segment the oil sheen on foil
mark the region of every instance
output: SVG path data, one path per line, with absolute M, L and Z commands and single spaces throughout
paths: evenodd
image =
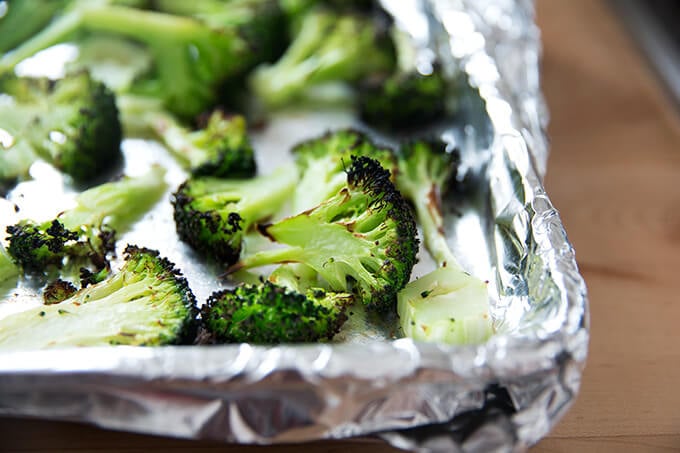
M 376 435 L 398 447 L 418 451 L 519 451 L 544 437 L 573 401 L 578 390 L 588 344 L 587 292 L 559 217 L 541 185 L 547 162 L 546 113 L 540 93 L 538 66 L 540 47 L 531 0 L 380 0 L 382 7 L 411 38 L 420 63 L 427 64 L 436 58 L 467 85 L 458 117 L 437 132 L 461 150 L 467 189 L 463 200 L 447 205 L 446 229 L 452 246 L 468 271 L 490 282 L 495 335 L 484 345 L 459 347 L 417 343 L 405 338 L 394 339 L 392 330 L 354 322 L 344 329 L 337 343 L 293 346 L 259 347 L 249 345 L 146 348 L 121 347 L 68 349 L 0 354 L 0 414 L 83 421 L 114 429 L 192 438 L 263 444 L 368 435 Z M 214 280 L 215 270 L 202 263 L 175 235 L 168 192 L 168 196 L 119 242 L 157 248 L 184 271 L 199 302 L 224 283 Z M 286 150 L 296 142 L 342 126 L 356 126 L 351 114 L 342 111 L 309 113 L 294 111 L 281 114 L 252 138 L 264 173 L 286 160 Z M 21 184 L 0 207 L 1 228 L 23 216 L 48 219 L 69 205 L 73 198 L 58 174 L 45 165 L 32 167 L 33 181 Z M 172 190 L 186 177 L 157 143 L 129 138 L 123 144 L 126 174 L 139 174 L 156 161 L 168 168 L 166 178 Z M 1 288 L 0 317 L 40 302 L 29 281 L 16 288 Z M 433 264 L 422 257 L 414 275 L 428 271 Z M 68 59 L 69 48 L 52 49 L 58 59 Z M 390 144 L 390 137 L 375 137 Z M 17 215 L 12 202 L 22 207 Z

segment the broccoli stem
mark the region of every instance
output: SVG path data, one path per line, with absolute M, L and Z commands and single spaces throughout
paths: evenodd
M 157 202 L 168 187 L 164 179 L 165 168 L 155 165 L 146 173 L 138 177 L 127 177 L 117 181 L 96 186 L 83 192 L 76 197 L 76 207 L 66 211 L 58 218 L 67 229 L 74 231 L 84 226 L 94 226 L 98 227 L 103 224 L 116 231 L 122 231 L 147 211 Z
M 0 244 L 0 283 L 15 277 L 19 275 L 20 271 L 10 256 L 7 252 L 2 244 Z

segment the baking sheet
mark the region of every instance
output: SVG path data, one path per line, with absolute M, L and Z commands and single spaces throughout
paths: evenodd
M 117 348 L 87 348 L 0 354 L 0 413 L 84 421 L 111 428 L 192 438 L 206 438 L 247 443 L 271 443 L 377 434 L 395 446 L 422 451 L 493 450 L 520 450 L 542 438 L 576 396 L 587 351 L 588 327 L 586 291 L 561 222 L 540 182 L 548 159 L 544 129 L 547 118 L 540 93 L 538 73 L 539 41 L 533 18 L 533 4 L 528 1 L 382 0 L 381 5 L 411 37 L 425 59 L 432 54 L 444 59 L 471 86 L 461 103 L 461 113 L 438 131 L 461 148 L 466 170 L 466 197 L 447 205 L 446 230 L 465 267 L 491 284 L 492 314 L 497 332 L 485 345 L 458 347 L 417 343 L 407 339 L 391 339 L 391 332 L 365 330 L 355 324 L 342 338 L 343 343 L 268 347 L 241 345 L 207 347 Z M 182 268 L 200 302 L 216 287 L 215 270 L 201 263 L 175 235 L 167 197 L 119 242 L 139 242 L 158 249 Z M 265 170 L 286 159 L 288 145 L 325 131 L 330 126 L 356 124 L 345 111 L 320 114 L 281 115 L 253 137 Z M 38 164 L 33 170 L 36 181 L 20 185 L 9 198 L 22 206 L 18 215 L 50 216 L 49 210 L 67 206 L 72 194 L 52 169 Z M 185 175 L 156 143 L 140 140 L 125 140 L 126 172 L 141 172 L 150 162 L 159 161 L 169 169 L 167 177 L 172 191 Z M 35 302 L 36 283 L 24 282 L 18 289 L 8 288 L 0 309 L 0 317 Z M 12 203 L 0 203 L 0 219 L 8 224 L 15 215 Z M 425 259 L 416 272 L 426 272 L 429 265 Z M 55 200 L 45 200 L 44 193 L 54 194 Z

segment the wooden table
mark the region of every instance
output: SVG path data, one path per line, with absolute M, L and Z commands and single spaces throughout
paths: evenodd
M 543 30 L 544 45 L 543 82 L 551 116 L 552 152 L 546 184 L 550 196 L 561 213 L 590 292 L 592 332 L 589 358 L 578 400 L 556 429 L 533 449 L 537 452 L 662 451 L 680 450 L 680 216 L 680 116 L 629 37 L 602 0 L 538 0 L 538 21 Z M 75 450 L 105 452 L 223 450 L 233 452 L 275 452 L 324 451 L 386 452 L 394 449 L 372 441 L 324 442 L 306 446 L 242 447 L 211 443 L 182 441 L 107 431 L 83 425 L 0 418 L 0 451 L 40 451 Z

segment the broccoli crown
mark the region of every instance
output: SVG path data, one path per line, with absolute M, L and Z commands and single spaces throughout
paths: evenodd
M 95 34 L 112 34 L 144 44 L 153 61 L 153 66 L 147 75 L 138 78 L 130 89 L 134 93 L 149 95 L 163 100 L 165 107 L 182 118 L 189 119 L 200 113 L 213 104 L 220 86 L 226 79 L 237 75 L 271 56 L 271 51 L 281 45 L 280 36 L 274 31 L 281 29 L 282 14 L 275 0 L 235 0 L 221 9 L 219 14 L 200 14 L 202 2 L 191 3 L 199 11 L 189 11 L 184 15 L 142 9 L 103 2 L 74 2 L 39 33 L 0 60 L 0 66 L 6 70 L 13 68 L 17 63 L 43 49 L 68 39 L 78 32 L 85 31 Z M 173 3 L 181 9 L 193 9 L 178 2 L 158 2 L 164 4 Z
M 294 36 L 291 44 L 280 59 L 272 65 L 262 65 L 255 70 L 250 77 L 250 86 L 253 91 L 267 107 L 276 108 L 296 99 L 309 87 L 330 82 L 354 82 L 370 74 L 391 70 L 394 64 L 394 57 L 391 45 L 374 21 L 369 16 L 314 9 L 301 15 L 298 33 Z
M 43 291 L 43 301 L 45 305 L 50 305 L 62 302 L 72 296 L 77 292 L 77 288 L 71 283 L 61 279 L 57 279 L 48 284 Z
M 236 288 L 213 293 L 201 309 L 202 325 L 217 342 L 246 342 L 263 344 L 305 342 L 313 342 L 325 339 L 330 340 L 338 331 L 347 318 L 344 309 L 348 302 L 347 295 L 339 295 L 319 289 L 309 291 L 305 294 L 266 281 L 258 285 L 241 285 Z
M 9 245 L 7 251 L 22 268 L 28 273 L 42 273 L 52 266 L 61 267 L 66 259 L 90 258 L 98 268 L 107 264 L 106 253 L 113 252 L 111 240 L 99 240 L 98 233 L 84 227 L 81 232 L 67 229 L 60 220 L 55 219 L 47 222 L 37 223 L 30 220 L 23 220 L 16 224 L 7 227 Z M 109 237 L 105 235 L 102 239 Z
M 486 284 L 479 279 L 451 266 L 440 267 L 416 280 L 409 283 L 398 295 L 398 313 L 402 330 L 408 337 L 421 341 L 455 344 L 473 344 L 486 341 L 493 332 L 492 322 L 489 310 L 488 294 Z
M 254 151 L 249 140 L 245 118 L 240 115 L 229 116 L 219 110 L 215 110 L 203 119 L 197 130 L 189 131 L 181 125 L 173 118 L 163 113 L 151 114 L 147 116 L 150 127 L 154 132 L 177 157 L 191 172 L 193 176 L 210 176 L 226 178 L 241 178 L 252 177 L 256 171 L 256 165 Z
M 390 181 L 390 174 L 375 160 L 365 157 L 352 157 L 347 172 L 347 185 L 338 193 L 316 207 L 295 216 L 286 218 L 272 224 L 259 226 L 260 231 L 272 240 L 285 246 L 276 249 L 258 252 L 243 258 L 228 270 L 233 271 L 277 263 L 303 263 L 316 271 L 332 291 L 350 292 L 369 307 L 383 311 L 395 306 L 397 292 L 408 282 L 418 248 L 416 224 L 410 208 Z
M 11 167 L 21 163 L 11 176 L 23 177 L 37 155 L 80 182 L 87 182 L 109 169 L 121 157 L 120 148 L 122 131 L 114 96 L 103 84 L 92 79 L 88 72 L 84 71 L 68 75 L 54 82 L 45 79 L 21 77 L 7 75 L 0 78 L 0 91 L 11 97 L 13 101 L 0 103 L 0 116 L 3 120 L 3 127 L 15 137 L 14 146 L 24 146 L 23 150 L 2 158 Z
M 181 240 L 187 243 L 199 252 L 210 257 L 223 264 L 231 264 L 238 260 L 241 250 L 244 235 L 254 223 L 266 219 L 278 211 L 293 190 L 297 177 L 296 171 L 290 168 L 281 168 L 272 174 L 260 176 L 250 179 L 220 179 L 208 177 L 190 178 L 181 185 L 173 196 L 174 216 L 177 232 Z
M 407 128 L 415 128 L 442 118 L 446 111 L 446 81 L 443 76 L 438 70 L 428 75 L 420 74 L 414 68 L 413 72 L 393 74 L 387 78 L 369 78 L 360 84 L 358 100 L 360 117 L 366 123 L 373 126 L 390 130 L 397 130 Z
M 399 168 L 396 184 L 401 193 L 413 203 L 419 223 L 423 231 L 425 245 L 430 253 L 439 265 L 459 266 L 449 247 L 443 231 L 442 195 L 455 181 L 459 160 L 459 155 L 456 150 L 451 151 L 444 142 L 437 140 L 426 141 L 421 140 L 406 144 L 400 149 Z
M 191 342 L 195 336 L 197 310 L 195 299 L 184 278 L 171 262 L 159 256 L 157 251 L 128 245 L 124 253 L 125 261 L 120 271 L 108 279 L 80 290 L 67 299 L 59 303 L 38 307 L 3 318 L 0 322 L 0 349 L 38 349 L 71 346 L 133 345 L 150 346 Z
M 40 223 L 29 220 L 23 220 L 16 224 L 7 227 L 9 245 L 8 252 L 25 271 L 31 273 L 45 272 L 50 266 L 60 267 L 68 260 L 81 261 L 86 258 L 99 270 L 108 267 L 107 255 L 113 252 L 115 244 L 115 233 L 123 231 L 151 207 L 165 191 L 166 185 L 163 179 L 165 171 L 162 167 L 155 166 L 146 174 L 136 177 L 126 177 L 117 181 L 96 186 L 81 193 L 76 198 L 76 205 L 71 209 L 63 212 L 55 219 Z
M 375 159 L 385 168 L 389 170 L 392 177 L 396 174 L 397 162 L 395 154 L 391 148 L 376 146 L 364 133 L 351 129 L 345 129 L 326 133 L 322 136 L 300 143 L 293 148 L 292 152 L 301 177 L 294 196 L 293 205 L 293 212 L 301 212 L 315 206 L 336 193 L 346 184 L 346 168 L 351 162 L 350 156 L 363 156 Z

